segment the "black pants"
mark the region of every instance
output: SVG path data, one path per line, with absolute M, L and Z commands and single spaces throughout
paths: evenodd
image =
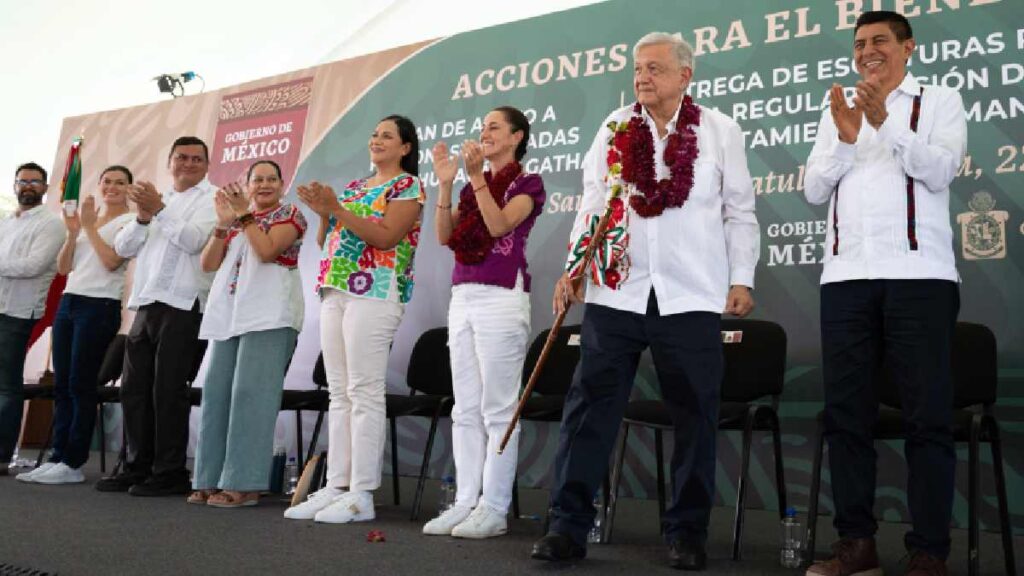
M 205 347 L 197 338 L 202 317 L 197 305 L 187 312 L 158 302 L 140 308 L 128 333 L 121 391 L 121 398 L 128 444 L 126 469 L 135 474 L 188 480 L 188 471 L 185 466 L 189 431 L 188 421 L 191 407 L 188 394 L 189 378 Z
M 593 499 L 608 470 L 609 459 L 631 391 L 642 350 L 650 346 L 663 398 L 675 423 L 672 468 L 672 502 L 663 519 L 663 531 L 668 541 L 680 538 L 704 544 L 715 490 L 716 440 L 723 362 L 720 331 L 721 320 L 719 314 L 699 312 L 660 316 L 652 290 L 646 315 L 642 315 L 591 304 L 586 305 L 581 332 L 581 359 L 565 404 L 555 465 L 554 485 L 551 496 L 551 530 L 568 536 L 583 546 L 595 514 Z
M 898 387 L 907 433 L 905 452 L 908 467 L 907 498 L 914 528 L 904 537 L 907 549 L 921 550 L 940 558 L 947 558 L 950 544 L 949 531 L 953 499 L 956 460 L 951 427 L 953 390 L 951 368 L 952 342 L 959 305 L 958 284 L 940 280 L 857 280 L 822 285 L 821 296 L 821 320 L 825 401 L 825 434 L 828 441 L 833 495 L 836 509 L 834 524 L 841 537 L 872 537 L 878 528 L 873 514 L 876 474 L 876 457 L 872 431 L 878 415 L 877 385 L 885 369 L 891 382 Z

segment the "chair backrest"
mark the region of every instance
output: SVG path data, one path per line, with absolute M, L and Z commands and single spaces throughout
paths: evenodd
M 723 319 L 721 329 L 726 334 L 723 345 L 724 363 L 724 375 L 721 393 L 722 401 L 747 402 L 767 396 L 782 394 L 785 377 L 787 346 L 787 337 L 783 328 L 774 322 L 759 320 Z
M 580 325 L 562 325 L 559 330 L 549 355 L 535 385 L 533 392 L 542 395 L 566 395 L 570 387 L 574 373 L 580 357 Z M 526 385 L 539 358 L 545 343 L 550 333 L 550 329 L 545 329 L 533 341 L 528 351 L 523 367 L 522 384 Z
M 969 406 L 994 404 L 997 397 L 997 343 L 994 333 L 986 326 L 974 323 L 958 322 L 955 328 L 952 350 L 951 365 L 954 395 L 953 402 L 954 408 L 963 408 Z M 887 367 L 883 373 L 884 377 L 878 380 L 882 383 L 877 390 L 879 401 L 883 404 L 900 409 L 901 404 L 898 386 L 892 385 L 892 374 Z
M 453 390 L 450 357 L 447 345 L 448 341 L 448 330 L 446 326 L 425 331 L 418 339 L 414 346 L 409 360 L 407 372 L 407 386 L 414 391 L 430 395 L 453 396 Z
M 126 342 L 126 335 L 122 334 L 117 334 L 109 344 L 105 353 L 97 378 L 97 382 L 98 386 L 103 386 L 112 383 L 120 378 L 123 370 Z
M 326 389 L 328 386 L 322 351 L 318 356 L 318 357 L 313 370 L 312 379 L 318 390 L 319 389 Z

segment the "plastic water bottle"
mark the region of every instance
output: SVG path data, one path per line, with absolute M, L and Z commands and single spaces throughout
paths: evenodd
M 274 494 L 279 494 L 283 493 L 285 476 L 284 477 L 287 458 L 285 447 L 277 446 L 274 450 L 271 466 L 270 482 L 269 491 Z
M 293 456 L 288 458 L 287 465 L 286 464 L 284 475 L 287 480 L 287 489 L 285 493 L 289 495 L 294 494 L 298 483 L 299 476 L 299 472 L 296 458 Z
M 801 529 L 801 524 L 796 517 L 796 511 L 792 506 L 785 510 L 785 515 L 781 522 L 781 541 L 780 562 L 783 567 L 790 568 L 799 568 L 801 564 L 802 558 L 801 554 L 803 546 L 803 532 Z
M 456 499 L 456 486 L 454 478 L 451 476 L 445 476 L 442 481 L 440 488 L 440 492 L 438 510 L 438 515 L 443 513 L 455 505 Z
M 588 532 L 587 539 L 588 544 L 601 544 L 603 541 L 603 525 L 605 511 L 599 491 L 593 503 L 596 512 L 592 526 Z

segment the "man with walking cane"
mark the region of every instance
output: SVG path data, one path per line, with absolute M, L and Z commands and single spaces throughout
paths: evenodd
M 664 400 L 675 424 L 671 503 L 662 521 L 672 567 L 699 571 L 706 566 L 705 542 L 714 489 L 717 420 L 723 365 L 720 331 L 722 311 L 743 317 L 754 307 L 750 291 L 759 254 L 759 227 L 754 213 L 755 199 L 739 125 L 719 112 L 694 104 L 685 93 L 693 72 L 693 49 L 677 35 L 650 32 L 634 45 L 634 88 L 637 102 L 612 112 L 598 132 L 583 164 L 583 199 L 573 227 L 567 271 L 555 287 L 554 310 L 561 314 L 571 302 L 582 301 L 582 281 L 589 281 L 582 327 L 581 360 L 564 408 L 550 502 L 550 532 L 533 545 L 533 558 L 557 561 L 584 558 L 586 537 L 596 514 L 592 501 L 605 473 L 643 349 L 650 347 Z M 601 235 L 597 223 L 607 211 L 607 230 Z M 592 260 L 584 257 L 591 242 L 598 242 Z

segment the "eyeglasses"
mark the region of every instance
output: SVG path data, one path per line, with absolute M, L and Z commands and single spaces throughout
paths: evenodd
M 176 154 L 172 157 L 174 161 L 180 163 L 185 163 L 190 162 L 196 164 L 204 164 L 208 161 L 205 157 L 197 155 L 193 156 L 182 154 Z
M 17 186 L 40 186 L 45 185 L 45 181 L 41 179 L 16 179 L 14 183 Z

